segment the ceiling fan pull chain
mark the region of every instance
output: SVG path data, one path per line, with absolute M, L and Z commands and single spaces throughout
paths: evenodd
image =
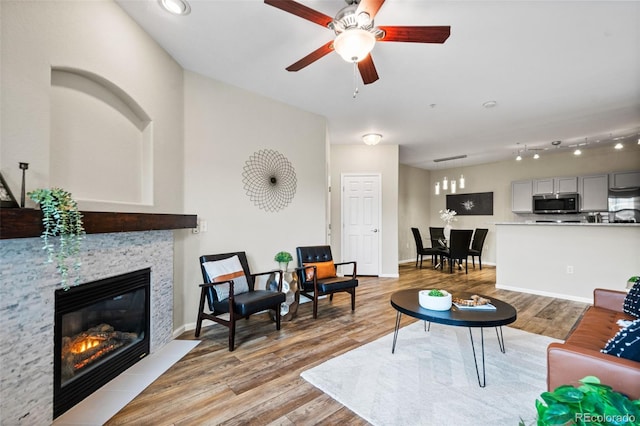
M 354 87 L 353 98 L 355 99 L 359 91 L 357 85 L 357 63 L 354 59 L 353 63 L 354 67 L 353 68 L 354 72 L 353 73 L 353 79 Z

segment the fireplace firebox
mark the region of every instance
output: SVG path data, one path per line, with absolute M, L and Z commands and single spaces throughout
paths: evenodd
M 54 418 L 58 417 L 82 400 L 127 369 L 149 353 L 150 341 L 150 268 L 147 268 L 73 287 L 66 291 L 61 289 L 55 291 L 54 358 Z

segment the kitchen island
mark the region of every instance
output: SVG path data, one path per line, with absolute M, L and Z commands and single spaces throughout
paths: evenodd
M 496 288 L 504 289 L 589 303 L 593 302 L 593 289 L 598 288 L 624 290 L 628 279 L 632 276 L 640 275 L 640 224 L 634 223 L 541 223 L 508 222 L 496 224 Z

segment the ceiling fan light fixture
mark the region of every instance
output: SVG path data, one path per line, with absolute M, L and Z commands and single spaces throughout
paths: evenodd
M 158 1 L 162 8 L 171 13 L 177 15 L 186 15 L 190 13 L 191 9 L 189 3 L 185 0 L 158 0 Z
M 370 133 L 369 133 L 362 136 L 363 142 L 367 145 L 372 146 L 376 145 L 380 142 L 382 138 L 382 134 Z
M 623 149 L 623 144 L 619 142 L 613 147 L 617 150 L 619 150 Z
M 347 62 L 358 62 L 365 58 L 370 53 L 374 46 L 376 41 L 374 34 L 365 30 L 357 28 L 352 28 L 344 31 L 337 35 L 333 43 L 335 51 Z
M 535 153 L 533 157 L 535 159 L 539 159 L 540 157 L 541 156 L 537 153 Z

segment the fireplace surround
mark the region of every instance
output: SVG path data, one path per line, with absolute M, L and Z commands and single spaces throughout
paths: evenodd
M 4 371 L 0 378 L 0 424 L 22 425 L 51 424 L 53 419 L 54 371 L 54 317 L 55 293 L 60 287 L 59 276 L 53 264 L 48 264 L 42 252 L 41 238 L 17 238 L 0 241 L 0 313 L 3 323 L 0 333 L 0 361 Z M 145 268 L 151 269 L 150 314 L 150 353 L 154 353 L 173 339 L 173 287 L 174 231 L 168 230 L 158 231 L 122 232 L 86 235 L 81 254 L 81 273 L 83 282 L 91 282 Z
M 98 280 L 65 290 L 59 289 L 55 291 L 54 350 L 54 419 L 59 416 L 93 392 L 147 355 L 150 349 L 150 267 L 140 270 Z

